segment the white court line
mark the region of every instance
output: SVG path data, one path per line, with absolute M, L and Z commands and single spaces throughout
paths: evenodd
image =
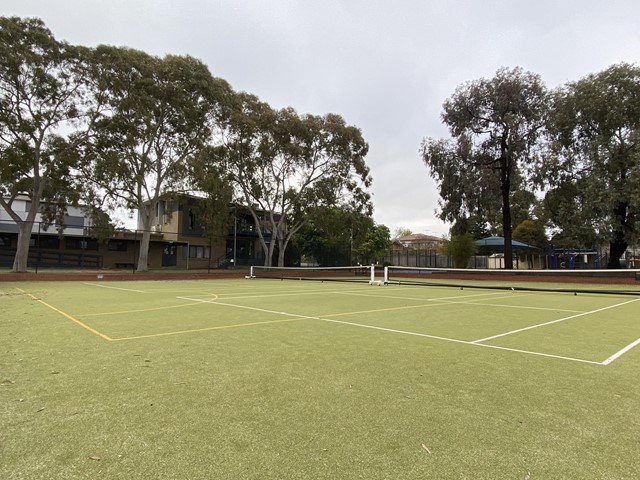
M 344 293 L 344 291 L 333 290 L 329 291 L 305 290 L 301 290 L 299 291 L 293 291 L 286 293 L 266 293 L 257 295 L 253 294 L 253 295 L 248 294 L 244 295 L 237 295 L 226 297 L 224 297 L 224 300 L 248 299 L 267 298 L 278 297 L 295 296 L 318 295 L 333 294 L 337 294 Z M 228 295 L 223 293 L 219 296 Z
M 183 297 L 179 296 L 175 298 L 183 300 L 220 305 L 233 307 L 250 310 L 257 311 L 264 313 L 276 314 L 294 317 L 300 318 L 313 319 L 317 319 L 317 317 L 306 316 L 306 315 L 293 314 L 286 312 L 280 311 L 276 311 L 254 307 L 224 303 L 216 300 L 203 300 L 195 298 Z
M 398 297 L 386 295 L 379 295 L 360 293 L 341 292 L 335 292 L 344 295 L 369 297 L 376 298 L 388 298 L 398 300 L 413 300 L 420 301 L 437 302 L 443 305 L 459 305 L 482 306 L 531 310 L 536 310 L 562 312 L 583 313 L 579 310 L 561 309 L 553 308 L 503 304 L 483 303 L 488 298 L 474 298 L 477 297 L 485 297 L 488 295 L 501 295 L 502 292 L 496 292 L 462 296 L 458 296 L 434 298 Z M 512 298 L 511 294 L 497 298 Z M 466 301 L 466 299 L 472 299 L 472 301 Z M 527 297 L 533 294 L 526 294 Z M 495 298 L 491 298 L 493 301 Z
M 633 342 L 602 362 L 603 365 L 608 365 L 629 351 L 633 348 L 640 344 L 640 338 Z
M 599 365 L 603 365 L 603 363 L 599 362 L 569 357 L 517 349 L 492 345 L 480 344 L 472 342 L 455 339 L 425 334 L 400 330 L 355 323 L 323 318 L 316 318 L 317 320 L 354 326 L 371 329 L 414 336 L 416 336 L 462 344 L 495 349 L 546 357 L 584 363 Z
M 580 317 L 597 313 L 631 303 L 639 301 L 639 299 L 632 300 L 613 305 L 590 311 L 581 313 L 551 321 L 522 328 L 496 335 L 472 341 L 471 343 L 476 343 L 476 344 L 517 333 L 564 321 Z
M 482 306 L 502 308 L 520 309 L 527 310 L 551 311 L 556 312 L 581 313 L 582 311 L 579 310 L 563 309 L 544 307 L 540 307 L 517 305 L 500 304 L 473 302 L 446 302 L 452 304 L 459 304 L 476 306 Z
M 216 304 L 232 307 L 288 316 L 304 319 L 308 319 L 353 326 L 370 329 L 420 337 L 462 344 L 513 352 L 571 361 L 590 364 L 603 365 L 603 363 L 599 362 L 575 358 L 530 351 L 490 345 L 480 344 L 462 340 L 419 333 L 374 326 L 312 316 L 293 314 L 285 312 L 225 303 L 224 302 L 200 300 L 186 297 L 176 297 L 183 300 L 199 301 L 197 302 Z
M 379 298 L 388 298 L 396 300 L 413 300 L 434 302 L 453 303 L 459 303 L 454 301 L 456 300 L 480 297 L 502 295 L 504 292 L 498 292 L 482 293 L 469 295 L 465 295 L 461 297 L 459 295 L 455 296 L 450 296 L 435 298 L 423 298 L 399 296 L 387 295 L 378 295 L 370 293 L 355 293 L 342 291 L 338 291 L 334 293 L 346 295 Z
M 83 284 L 90 286 L 100 287 L 103 288 L 119 290 L 140 293 L 147 293 L 147 292 L 139 290 L 123 288 L 121 287 L 117 287 L 91 283 L 83 282 Z

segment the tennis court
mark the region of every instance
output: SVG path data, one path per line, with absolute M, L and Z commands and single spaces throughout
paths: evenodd
M 1 355 L 3 420 L 0 475 L 4 478 L 204 478 L 638 478 L 637 445 L 640 360 L 640 295 L 636 284 L 614 294 L 528 289 L 372 283 L 364 274 L 349 282 L 262 279 L 174 281 L 0 283 L 1 324 L 6 342 Z

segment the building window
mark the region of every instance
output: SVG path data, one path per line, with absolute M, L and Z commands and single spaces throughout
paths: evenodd
M 58 236 L 46 236 L 48 235 L 36 236 L 32 235 L 30 239 L 30 244 L 29 242 L 30 247 L 35 247 L 51 249 L 60 249 L 60 240 Z
M 79 237 L 67 237 L 65 240 L 65 248 L 69 250 L 98 250 L 98 241 L 95 239 L 91 239 Z
M 109 240 L 108 246 L 108 250 L 111 251 L 127 251 L 127 247 L 128 245 L 126 241 L 122 240 Z
M 195 215 L 191 208 L 190 208 L 188 212 L 188 229 L 190 230 L 194 230 L 195 226 Z
M 163 203 L 163 216 L 162 216 L 164 224 L 168 224 L 170 221 L 170 219 L 172 211 L 172 205 L 170 201 L 166 200 Z
M 206 259 L 210 258 L 210 247 L 206 246 L 189 246 L 189 258 L 202 259 Z
M 0 247 L 11 247 L 11 237 L 7 235 L 0 235 Z

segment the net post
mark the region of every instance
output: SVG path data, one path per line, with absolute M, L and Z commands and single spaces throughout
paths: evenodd
M 375 266 L 373 263 L 370 267 L 370 282 L 372 285 L 375 281 Z
M 386 286 L 389 282 L 389 267 L 388 265 L 384 267 L 384 274 L 383 281 Z
M 254 267 L 252 264 L 250 267 L 250 274 L 247 276 L 244 277 L 247 279 L 251 279 L 255 278 L 254 273 Z

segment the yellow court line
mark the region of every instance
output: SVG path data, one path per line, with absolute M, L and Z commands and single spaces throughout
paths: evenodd
M 77 324 L 83 328 L 96 335 L 108 341 L 113 341 L 113 339 L 106 335 L 92 328 L 63 311 L 56 308 L 33 295 L 29 293 L 27 293 L 31 298 L 42 304 Z
M 194 300 L 192 303 L 183 304 L 166 306 L 162 307 L 158 307 L 143 309 L 129 310 L 123 311 L 103 312 L 86 314 L 78 315 L 82 317 L 87 317 L 104 316 L 125 314 L 134 313 L 148 312 L 153 311 L 158 311 L 177 308 L 199 305 L 203 305 L 203 302 Z M 215 296 L 214 300 L 218 298 L 216 294 L 207 294 Z
M 391 311 L 411 309 L 428 307 L 432 307 L 445 306 L 449 303 L 441 302 L 443 303 L 433 303 L 413 305 L 408 306 L 392 307 L 377 309 L 366 310 L 349 312 L 344 312 L 331 314 L 321 315 L 321 317 L 334 317 L 354 315 L 363 314 L 385 312 Z M 311 318 L 317 318 L 315 317 L 308 317 Z
M 287 319 L 259 322 L 255 322 L 243 324 L 237 324 L 203 328 L 169 332 L 154 334 L 143 335 L 127 337 L 115 338 L 109 339 L 112 341 L 118 341 L 133 340 L 166 336 L 208 331 L 252 326 L 279 323 L 304 320 L 307 318 L 289 318 Z
M 176 305 L 170 306 L 141 309 L 121 311 L 105 312 L 82 314 L 77 316 L 84 317 L 96 317 L 105 316 L 126 314 L 135 313 L 147 312 L 172 309 L 185 307 L 197 305 L 202 305 L 202 302 L 192 302 L 194 303 Z

